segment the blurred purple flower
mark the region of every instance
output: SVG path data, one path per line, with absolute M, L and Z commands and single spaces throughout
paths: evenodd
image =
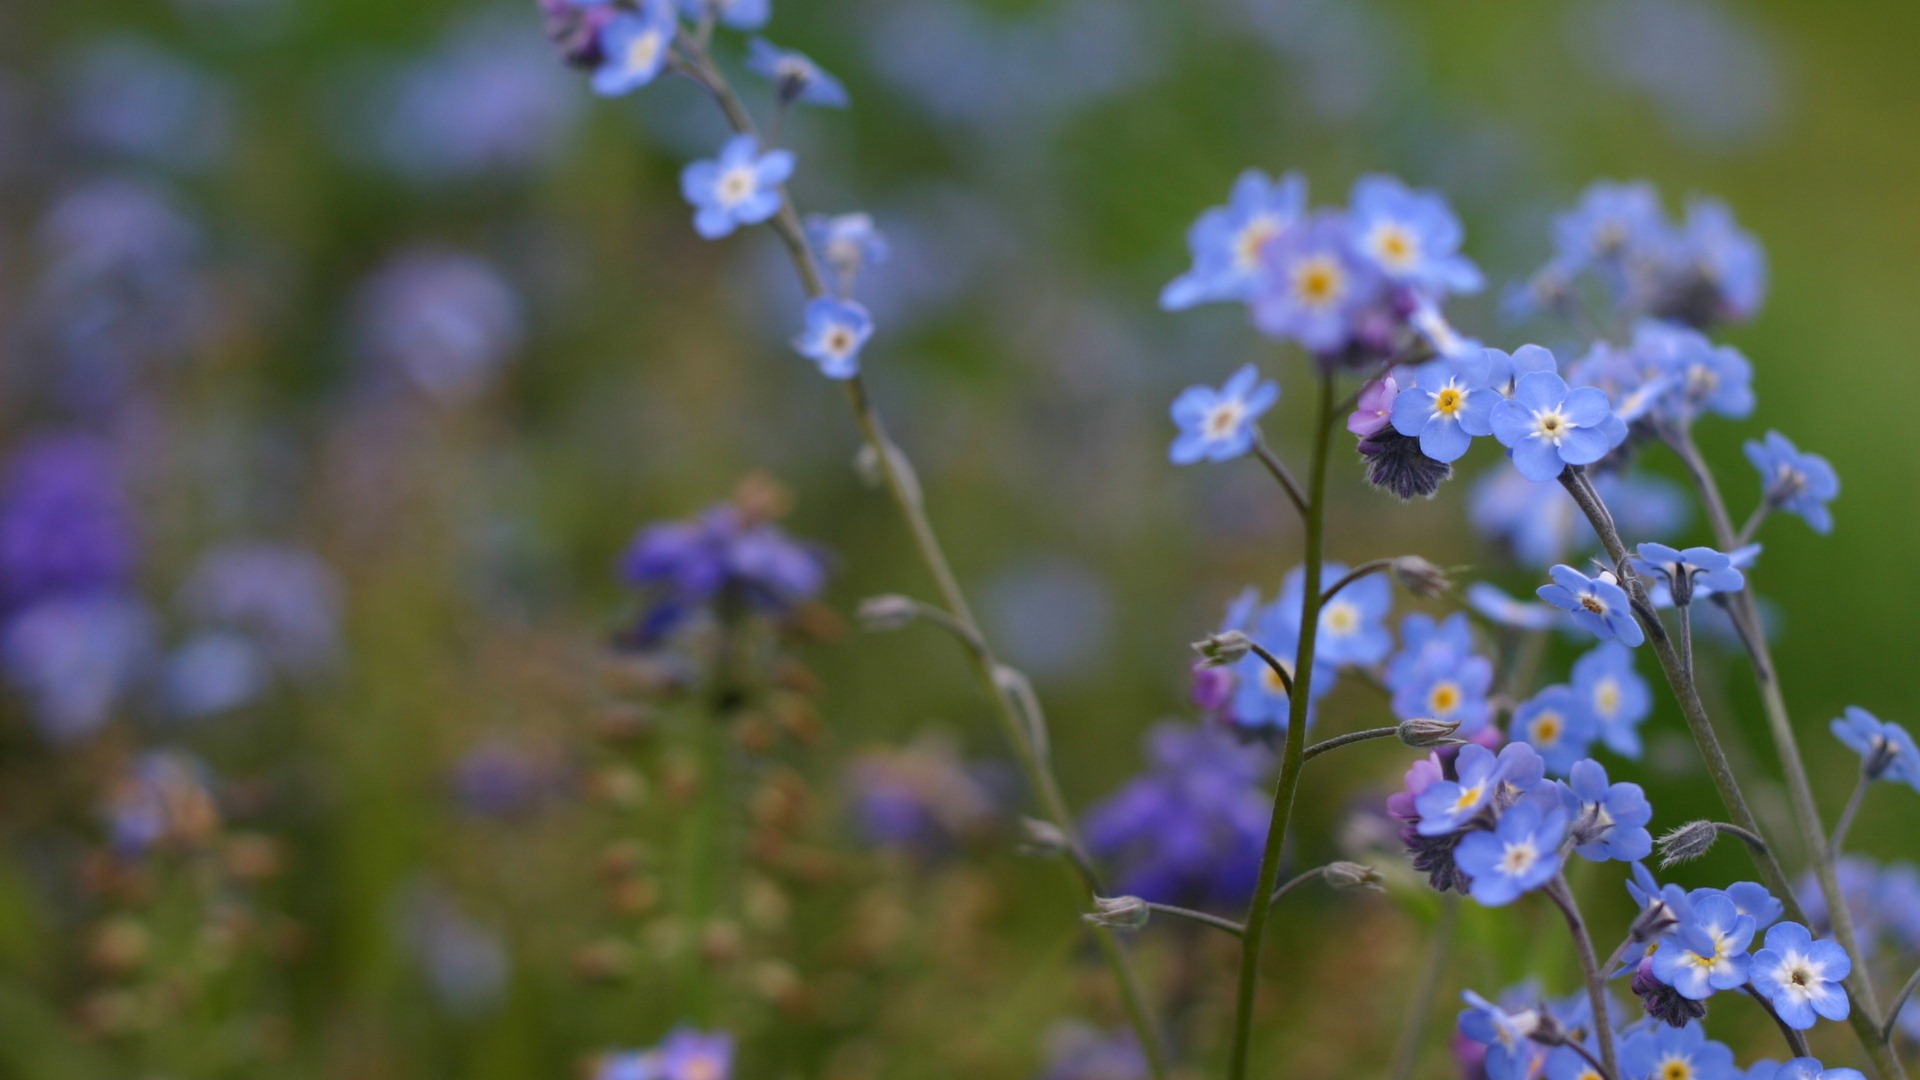
M 257 643 L 274 666 L 288 675 L 303 676 L 325 671 L 339 661 L 341 598 L 337 575 L 319 557 L 304 548 L 263 542 L 241 541 L 222 545 L 204 553 L 177 596 L 181 609 L 199 625 L 241 632 Z
M 717 602 L 732 600 L 770 614 L 781 614 L 817 595 L 825 584 L 827 565 L 821 549 L 794 540 L 772 523 L 753 519 L 731 504 L 719 504 L 691 520 L 648 526 L 635 537 L 622 560 L 622 575 L 628 584 L 649 592 L 654 602 L 643 617 L 635 637 L 643 648 L 657 643 L 693 614 Z
M 477 396 L 489 386 L 499 370 L 520 348 L 523 336 L 522 303 L 512 287 L 489 262 L 464 253 L 429 245 L 402 251 L 381 267 L 359 288 L 354 307 L 354 330 L 362 352 L 376 363 L 394 370 L 420 391 L 441 404 L 460 404 Z
M 1004 776 L 990 766 L 964 762 L 952 741 L 930 733 L 903 747 L 876 749 L 861 754 L 850 766 L 848 776 L 855 825 L 866 840 L 878 846 L 909 851 L 925 858 L 942 855 L 996 827 L 1003 819 Z
M 114 446 L 94 435 L 58 431 L 29 438 L 11 453 L 0 485 L 0 612 L 15 611 L 45 597 L 116 592 L 131 584 L 139 551 L 132 513 L 123 493 L 121 468 Z
M 1047 1065 L 1040 1080 L 1148 1080 L 1150 1073 L 1145 1057 L 1132 1031 L 1106 1032 L 1089 1024 L 1076 1021 L 1062 1021 L 1050 1028 L 1046 1036 Z
M 155 45 L 132 38 L 114 38 L 92 44 L 74 60 L 66 81 L 64 120 L 71 135 L 88 150 L 182 171 L 198 171 L 222 164 L 232 142 L 233 106 L 231 91 L 224 83 Z
M 503 997 L 512 973 L 512 961 L 500 932 L 463 911 L 449 891 L 430 881 L 418 880 L 406 887 L 397 898 L 395 927 L 399 937 L 430 985 L 441 1006 L 454 1016 L 471 1017 L 492 1011 Z
M 155 630 L 151 614 L 137 601 L 108 594 L 49 599 L 12 616 L 0 632 L 0 661 L 10 682 L 28 699 L 33 717 L 46 740 L 57 744 L 74 742 L 98 731 L 145 672 L 153 654 Z

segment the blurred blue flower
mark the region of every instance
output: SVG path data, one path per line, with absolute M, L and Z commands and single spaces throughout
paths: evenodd
M 1511 1012 L 1468 989 L 1462 996 L 1470 1007 L 1459 1014 L 1458 1031 L 1468 1039 L 1486 1047 L 1484 1066 L 1488 1080 L 1528 1080 L 1537 1053 L 1529 1038 L 1539 1028 L 1540 1016 L 1536 1009 L 1523 1009 Z
M 840 290 L 843 296 L 851 292 L 852 283 L 860 271 L 886 262 L 890 254 L 890 246 L 885 236 L 875 225 L 871 215 L 856 212 L 836 215 L 813 214 L 806 218 L 805 227 L 809 242 L 815 252 L 840 280 Z
M 1511 451 L 1515 467 L 1530 480 L 1541 482 L 1559 478 L 1566 465 L 1586 465 L 1598 461 L 1627 438 L 1626 425 L 1613 414 L 1605 393 L 1589 386 L 1571 390 L 1558 374 L 1536 370 L 1517 380 L 1512 398 L 1502 399 L 1492 409 L 1490 424 L 1494 437 Z
M 1583 759 L 1571 767 L 1567 784 L 1562 790 L 1563 801 L 1571 820 L 1570 833 L 1579 855 L 1592 861 L 1614 860 L 1635 862 L 1648 856 L 1653 850 L 1652 838 L 1647 828 L 1652 816 L 1652 809 L 1639 785 L 1628 782 L 1610 783 L 1604 767 L 1592 759 Z
M 1343 350 L 1355 335 L 1357 315 L 1374 296 L 1376 276 L 1353 252 L 1344 218 L 1337 214 L 1322 211 L 1284 230 L 1261 248 L 1262 271 L 1251 301 L 1254 325 L 1269 336 L 1293 340 L 1312 353 L 1330 354 Z
M 1790 440 L 1776 431 L 1768 431 L 1764 441 L 1748 441 L 1745 445 L 1746 455 L 1761 477 L 1765 499 L 1773 508 L 1800 516 L 1818 533 L 1824 535 L 1832 530 L 1832 518 L 1828 503 L 1838 496 L 1840 485 L 1837 475 L 1827 460 L 1819 455 L 1801 452 Z
M 1439 623 L 1423 613 L 1408 614 L 1401 627 L 1402 648 L 1388 664 L 1384 682 L 1392 692 L 1392 710 L 1401 720 L 1428 719 L 1459 723 L 1462 736 L 1470 736 L 1486 728 L 1489 718 L 1488 694 L 1492 686 L 1493 671 L 1491 661 L 1474 653 L 1470 627 L 1464 613 L 1456 613 Z
M 431 881 L 419 880 L 404 888 L 395 901 L 395 930 L 427 981 L 438 1003 L 452 1015 L 470 1018 L 496 1010 L 506 993 L 512 974 L 512 958 L 501 932 L 464 911 L 453 895 Z
M 1510 722 L 1510 733 L 1534 748 L 1541 756 L 1549 773 L 1563 776 L 1578 761 L 1585 758 L 1598 734 L 1597 723 L 1571 688 L 1564 685 L 1553 685 L 1543 689 L 1516 708 Z
M 687 18 L 697 21 L 711 13 L 721 25 L 740 30 L 755 30 L 764 26 L 771 16 L 771 0 L 679 0 L 680 8 Z
M 1200 461 L 1225 462 L 1249 453 L 1257 441 L 1256 420 L 1276 403 L 1281 393 L 1277 383 L 1260 379 L 1257 367 L 1249 363 L 1235 372 L 1219 390 L 1203 385 L 1188 386 L 1172 404 L 1172 418 L 1180 430 L 1169 451 L 1170 460 L 1176 465 L 1189 465 Z
M 1537 592 L 1542 600 L 1573 615 L 1575 622 L 1604 641 L 1616 640 L 1630 647 L 1636 647 L 1644 641 L 1644 633 L 1636 620 L 1627 595 L 1610 573 L 1602 572 L 1599 576 L 1590 578 L 1569 566 L 1562 564 L 1550 568 L 1553 584 L 1540 587 Z
M 1752 978 L 1754 989 L 1771 1001 L 1774 1011 L 1785 1025 L 1802 1031 L 1813 1027 L 1819 1017 L 1841 1022 L 1850 1015 L 1850 1000 L 1841 982 L 1852 972 L 1852 961 L 1841 946 L 1832 940 L 1814 941 L 1806 926 L 1785 921 L 1772 927 L 1767 934 L 1764 948 L 1752 957 Z
M 930 733 L 905 746 L 864 751 L 850 765 L 848 774 L 854 823 L 866 842 L 931 859 L 950 853 L 999 826 L 1004 817 L 992 769 L 964 762 L 952 740 Z
M 1145 1057 L 1134 1034 L 1126 1029 L 1109 1033 L 1087 1024 L 1076 1022 L 1061 1022 L 1050 1029 L 1046 1037 L 1047 1062 L 1039 1080 L 1148 1080 L 1151 1074 Z
M 178 593 L 179 606 L 195 624 L 241 632 L 257 643 L 280 673 L 298 677 L 319 674 L 336 666 L 341 652 L 342 589 L 335 571 L 311 551 L 301 547 L 260 541 L 234 541 L 208 550 L 197 563 Z
M 849 97 L 842 83 L 801 52 L 776 46 L 762 38 L 754 38 L 749 42 L 747 65 L 750 70 L 771 81 L 782 104 L 800 103 L 842 108 L 849 104 Z
M 126 766 L 108 792 L 105 813 L 110 842 L 116 853 L 129 858 L 141 857 L 161 847 L 196 847 L 210 838 L 221 821 L 212 790 L 212 775 L 203 762 L 184 752 L 163 749 L 146 751 Z
M 724 1032 L 705 1033 L 683 1025 L 675 1029 L 659 1044 L 659 1080 L 733 1080 L 734 1040 L 731 1034 Z
M 1553 609 L 1543 604 L 1521 601 L 1488 582 L 1472 582 L 1465 589 L 1465 599 L 1473 610 L 1494 623 L 1520 630 L 1538 631 L 1551 629 L 1559 619 Z
M 1620 1063 L 1624 1075 L 1658 1077 L 1683 1076 L 1690 1080 L 1736 1080 L 1733 1052 L 1726 1045 L 1706 1039 L 1703 1028 L 1696 1022 L 1680 1027 L 1658 1025 L 1626 1034 L 1621 1046 Z
M 1714 300 L 1714 315 L 1720 320 L 1745 322 L 1755 316 L 1766 294 L 1768 271 L 1764 251 L 1751 234 L 1738 227 L 1729 208 L 1719 200 L 1691 199 L 1681 237 L 1682 257 L 1695 268 Z
M 1651 713 L 1652 699 L 1648 684 L 1634 669 L 1632 650 L 1616 642 L 1605 642 L 1578 658 L 1571 670 L 1572 689 L 1582 708 L 1596 720 L 1598 738 L 1616 753 L 1637 761 L 1642 751 L 1639 728 Z
M 209 717 L 247 706 L 265 694 L 271 683 L 273 669 L 257 643 L 246 635 L 229 631 L 207 631 L 196 635 L 174 650 L 166 659 L 161 675 L 161 695 L 167 712 L 173 717 L 190 720 Z
M 815 362 L 822 374 L 836 380 L 851 379 L 859 373 L 859 353 L 873 332 L 873 322 L 865 307 L 854 301 L 822 297 L 810 301 L 806 308 L 806 326 L 792 343 L 797 352 Z
M 1865 1076 L 1857 1070 L 1849 1068 L 1828 1069 L 1817 1059 L 1809 1057 L 1794 1059 L 1767 1070 L 1771 1063 L 1756 1063 L 1742 1080 L 1866 1080 Z
M 96 594 L 47 599 L 13 615 L 0 630 L 0 659 L 9 682 L 27 699 L 32 717 L 46 740 L 58 744 L 71 743 L 95 733 L 110 719 L 146 673 L 155 651 L 155 620 L 143 604 L 118 595 Z
M 1302 219 L 1306 211 L 1307 186 L 1304 177 L 1292 172 L 1275 181 L 1258 169 L 1249 169 L 1238 177 L 1227 205 L 1206 210 L 1188 231 L 1188 242 L 1194 266 L 1168 284 L 1161 294 L 1160 303 L 1165 310 L 1182 310 L 1206 302 L 1250 300 L 1263 272 L 1262 254 L 1267 245 Z
M 729 235 L 739 226 L 757 224 L 772 218 L 781 205 L 780 186 L 791 176 L 795 162 L 792 152 L 781 150 L 761 151 L 758 139 L 751 135 L 738 135 L 726 142 L 716 159 L 697 161 L 687 166 L 682 174 L 682 190 L 686 200 L 696 208 L 695 229 L 705 239 L 716 239 Z
M 399 375 L 420 392 L 443 406 L 465 403 L 479 396 L 523 343 L 522 300 L 494 266 L 477 257 L 449 249 L 426 246 L 399 251 L 359 286 L 354 299 L 353 328 L 361 353 L 381 368 Z
M 1454 855 L 1460 870 L 1472 879 L 1470 895 L 1483 906 L 1507 905 L 1524 893 L 1543 886 L 1558 874 L 1562 860 L 1559 847 L 1566 834 L 1567 814 L 1559 807 L 1543 812 L 1537 803 L 1522 801 L 1504 812 L 1492 831 L 1473 831 L 1462 839 Z
M 1458 253 L 1464 230 L 1443 197 L 1433 192 L 1412 190 L 1394 176 L 1370 175 L 1358 179 L 1351 193 L 1348 215 L 1353 247 L 1389 280 L 1423 290 L 1432 296 L 1479 291 L 1484 282 L 1474 263 Z
M 215 78 L 154 45 L 132 38 L 110 38 L 90 45 L 78 56 L 66 81 L 64 121 L 75 139 L 90 150 L 166 168 L 195 171 L 222 164 L 232 141 L 233 105 L 231 90 Z
M 600 61 L 593 74 L 592 83 L 594 91 L 603 96 L 621 96 L 651 83 L 666 66 L 679 23 L 673 0 L 638 0 L 637 11 L 618 10 L 600 30 Z
M 523 817 L 541 808 L 566 790 L 566 775 L 558 763 L 519 744 L 500 738 L 486 739 L 462 754 L 449 770 L 448 783 L 457 806 L 466 813 L 482 818 L 511 819 Z
M 1830 729 L 1835 737 L 1861 756 L 1863 770 L 1867 776 L 1903 783 L 1920 790 L 1920 753 L 1912 736 L 1900 724 L 1882 721 L 1867 711 L 1855 706 L 1847 706 L 1844 717 L 1831 722 Z

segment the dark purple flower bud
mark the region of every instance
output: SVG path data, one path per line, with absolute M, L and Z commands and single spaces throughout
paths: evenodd
M 614 4 L 584 5 L 573 0 L 537 0 L 544 19 L 546 36 L 559 50 L 568 66 L 586 69 L 598 67 L 605 59 L 600 33 L 619 10 Z
M 1650 955 L 1640 962 L 1631 981 L 1631 991 L 1641 998 L 1646 1011 L 1649 1016 L 1672 1027 L 1681 1028 L 1705 1017 L 1707 1010 L 1705 1003 L 1688 999 L 1672 987 L 1660 981 L 1653 973 L 1653 963 Z
M 1361 441 L 1357 447 L 1367 462 L 1367 478 L 1370 485 L 1393 494 L 1403 501 L 1432 496 L 1441 484 L 1452 476 L 1453 465 L 1429 457 L 1420 450 L 1418 438 L 1406 436 L 1389 427 Z

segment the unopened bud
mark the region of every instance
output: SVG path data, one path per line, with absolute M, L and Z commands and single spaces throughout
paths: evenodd
M 1083 920 L 1096 925 L 1114 929 L 1137 929 L 1145 926 L 1150 916 L 1150 909 L 1144 900 L 1133 896 L 1107 897 L 1094 898 L 1095 910 L 1082 916 Z
M 863 628 L 871 632 L 893 631 L 906 627 L 919 617 L 919 604 L 907 596 L 895 594 L 887 594 L 868 598 L 860 603 L 857 614 Z
M 1326 882 L 1333 889 L 1367 889 L 1375 891 L 1384 891 L 1383 878 L 1373 867 L 1348 861 L 1337 861 L 1327 865 L 1323 875 Z
M 1390 564 L 1389 573 L 1392 580 L 1411 595 L 1425 600 L 1437 597 L 1451 589 L 1452 584 L 1445 570 L 1417 555 L 1408 555 L 1395 558 Z
M 1660 838 L 1658 844 L 1663 868 L 1697 859 L 1707 854 L 1717 840 L 1718 830 L 1713 821 L 1697 820 L 1681 825 Z
M 1033 818 L 1022 818 L 1022 840 L 1018 850 L 1023 854 L 1034 857 L 1057 857 L 1069 850 L 1069 842 L 1065 832 L 1053 823 Z
M 1466 741 L 1457 737 L 1456 733 L 1460 726 L 1459 722 L 1425 718 L 1401 721 L 1397 729 L 1398 738 L 1406 745 L 1416 748 L 1427 748 L 1462 744 Z
M 1236 629 L 1212 634 L 1206 638 L 1192 644 L 1193 650 L 1203 658 L 1203 666 L 1210 667 L 1225 666 L 1239 661 L 1251 651 L 1253 641 L 1244 633 Z

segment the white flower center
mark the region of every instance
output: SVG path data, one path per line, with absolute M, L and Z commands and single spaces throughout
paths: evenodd
M 624 65 L 630 73 L 636 73 L 650 69 L 658 61 L 663 45 L 663 36 L 658 30 L 650 29 L 634 38 L 628 45 L 623 56 Z
M 1211 439 L 1224 439 L 1234 434 L 1242 424 L 1246 409 L 1240 401 L 1223 401 L 1216 405 L 1206 418 L 1203 425 L 1206 435 Z
M 1235 237 L 1232 246 L 1236 270 L 1250 271 L 1257 265 L 1260 254 L 1265 245 L 1283 230 L 1278 216 L 1270 214 L 1260 214 L 1249 220 Z
M 835 358 L 843 358 L 853 351 L 856 341 L 856 336 L 852 330 L 846 327 L 836 325 L 828 329 L 823 336 L 823 350 Z
M 1534 842 L 1530 838 L 1506 844 L 1500 862 L 1501 873 L 1511 877 L 1517 877 L 1526 873 L 1539 861 L 1540 853 Z
M 757 177 L 755 169 L 750 165 L 740 165 L 728 169 L 721 176 L 717 184 L 717 198 L 724 207 L 733 207 L 751 197 L 757 189 Z
M 1558 447 L 1561 442 L 1573 429 L 1572 423 L 1558 408 L 1538 410 L 1533 417 L 1533 429 L 1530 433 L 1530 437 L 1542 439 Z

